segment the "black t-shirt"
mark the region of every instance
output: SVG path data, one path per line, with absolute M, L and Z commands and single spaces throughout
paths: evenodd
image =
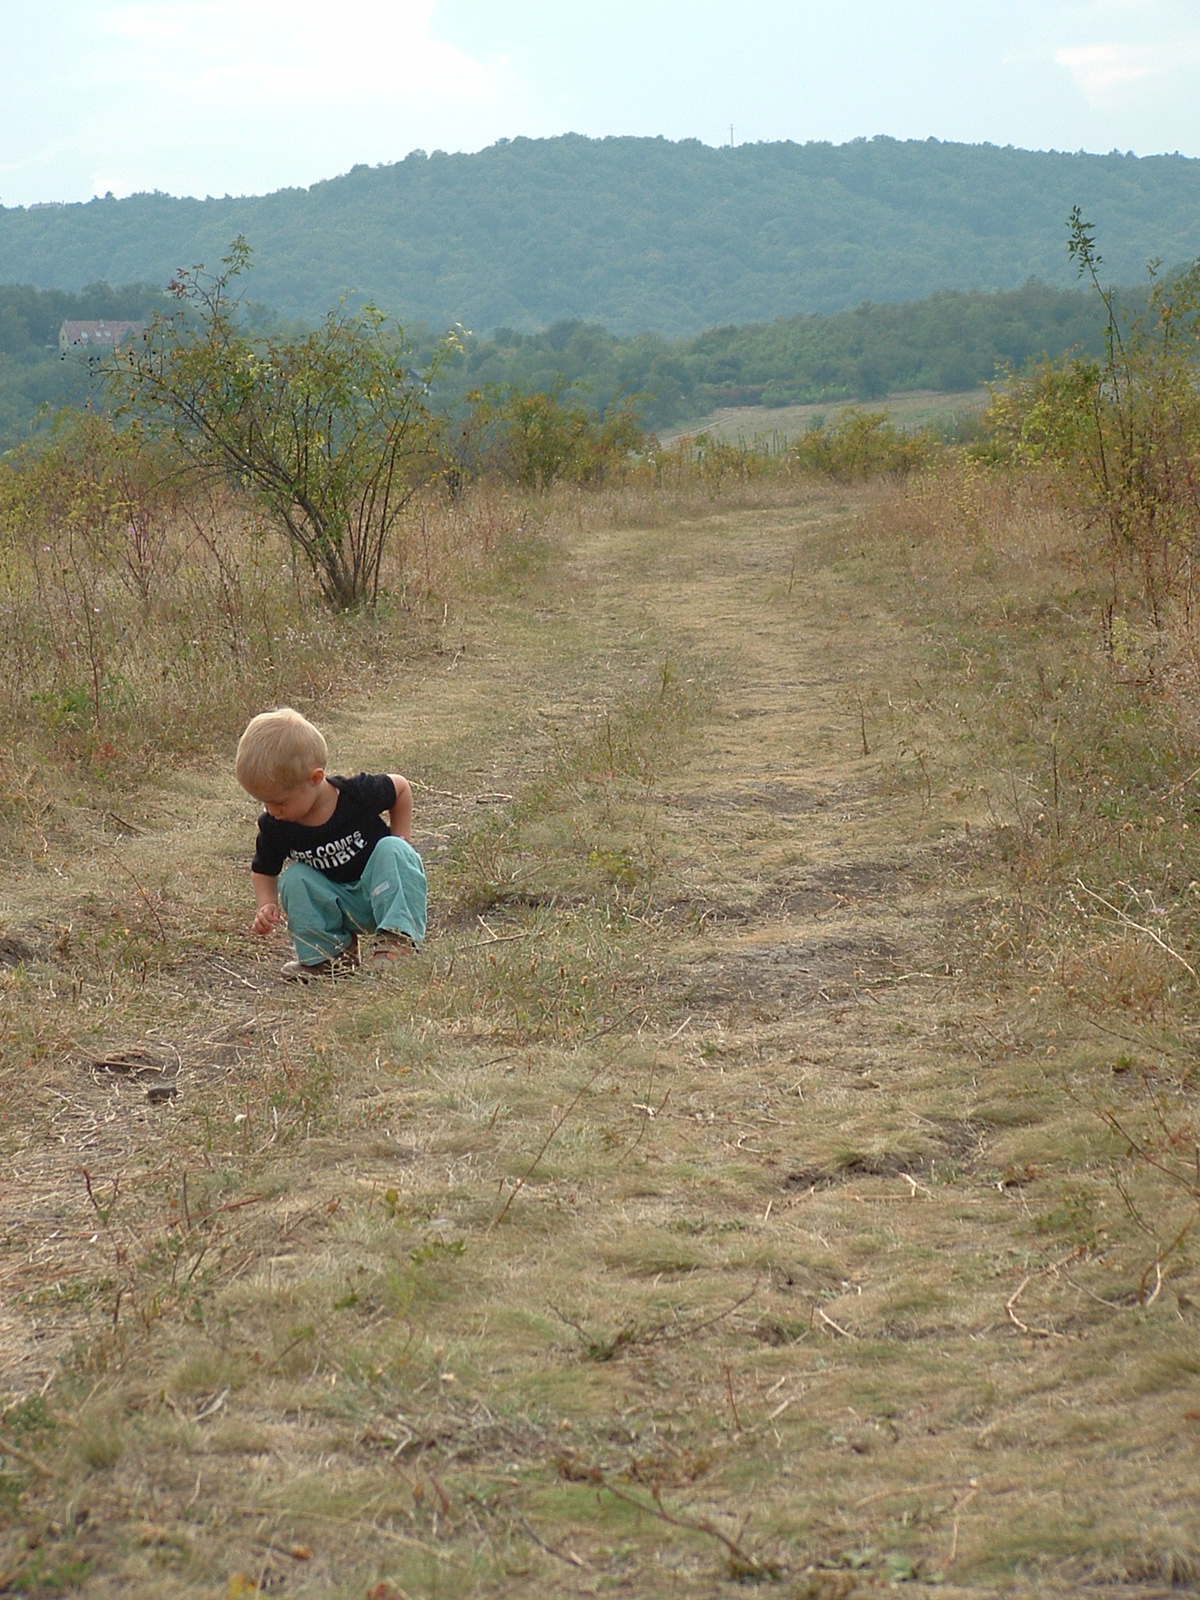
M 332 777 L 328 780 L 338 791 L 338 803 L 328 822 L 316 827 L 274 818 L 265 810 L 259 817 L 256 849 L 250 870 L 268 876 L 278 876 L 288 859 L 306 864 L 338 882 L 347 883 L 358 881 L 376 844 L 391 831 L 380 815 L 396 803 L 396 788 L 390 776 L 360 774 L 354 778 Z

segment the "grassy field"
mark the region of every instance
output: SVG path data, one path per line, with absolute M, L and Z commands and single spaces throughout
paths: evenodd
M 900 1592 L 972 1596 L 1158 1596 L 1199 1585 L 1200 1280 L 1189 1245 L 1198 995 L 1187 949 L 1197 890 L 1188 740 L 1166 698 L 1142 708 L 1134 636 L 1101 653 L 1098 584 L 1071 523 L 1037 492 L 959 474 L 897 488 L 760 487 L 758 503 L 620 492 L 556 500 L 537 542 L 516 545 L 355 693 L 303 701 L 330 734 L 334 770 L 401 768 L 413 781 L 433 912 L 429 942 L 401 969 L 295 990 L 276 977 L 287 950 L 247 938 L 253 805 L 235 789 L 229 757 L 192 760 L 131 787 L 30 776 L 0 899 L 0 1465 L 0 1594 L 142 1597 L 710 1596 L 755 1591 L 806 1600 Z
M 662 431 L 662 440 L 668 444 L 706 432 L 710 437 L 732 444 L 777 440 L 787 442 L 824 422 L 835 424 L 839 417 L 856 405 L 868 411 L 883 411 L 897 428 L 913 433 L 924 428 L 949 429 L 963 416 L 981 412 L 988 401 L 988 390 L 979 388 L 960 392 L 913 391 L 894 394 L 878 401 L 799 405 L 780 407 L 750 406 L 724 408 L 705 418 L 694 419 Z

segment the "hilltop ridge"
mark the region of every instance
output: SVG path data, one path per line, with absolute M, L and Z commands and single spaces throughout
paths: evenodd
M 912 301 L 943 289 L 1012 289 L 1034 278 L 1054 287 L 1074 282 L 1064 247 L 1066 213 L 1076 203 L 1098 224 L 1108 270 L 1117 281 L 1137 281 L 1149 256 L 1172 263 L 1200 255 L 1200 161 L 1178 156 L 1090 155 L 878 138 L 841 145 L 776 143 L 719 148 L 652 138 L 571 136 L 503 141 L 473 155 L 413 152 L 402 161 L 259 197 L 180 199 L 159 193 L 57 206 L 0 209 L 0 281 L 72 291 L 95 281 L 164 283 L 180 265 L 217 261 L 234 235 L 244 234 L 256 252 L 251 293 L 284 316 L 317 317 L 346 292 L 364 295 L 407 321 L 439 328 L 456 320 L 481 333 L 503 326 L 528 332 L 562 319 L 587 319 L 620 333 L 648 330 L 679 337 L 723 324 L 845 309 L 863 301 Z

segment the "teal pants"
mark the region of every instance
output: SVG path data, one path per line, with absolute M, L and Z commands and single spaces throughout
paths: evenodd
M 342 884 L 303 863 L 292 862 L 279 879 L 279 899 L 286 915 L 297 959 L 302 965 L 311 966 L 344 953 L 357 935 L 389 930 L 404 934 L 419 945 L 426 932 L 427 883 L 420 856 L 409 843 L 392 835 L 376 843 L 360 880 Z

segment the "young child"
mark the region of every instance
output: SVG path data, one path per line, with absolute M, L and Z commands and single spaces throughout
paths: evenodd
M 411 844 L 412 792 L 407 780 L 399 774 L 332 778 L 326 775 L 327 745 L 320 731 L 295 710 L 285 707 L 253 717 L 238 744 L 235 770 L 239 784 L 267 808 L 260 817 L 251 877 L 258 908 L 250 931 L 266 937 L 285 914 L 297 959 L 284 964 L 282 976 L 299 981 L 344 970 L 358 964 L 358 935 L 375 934 L 371 958 L 381 966 L 420 944 L 426 929 L 426 879 L 420 857 Z

